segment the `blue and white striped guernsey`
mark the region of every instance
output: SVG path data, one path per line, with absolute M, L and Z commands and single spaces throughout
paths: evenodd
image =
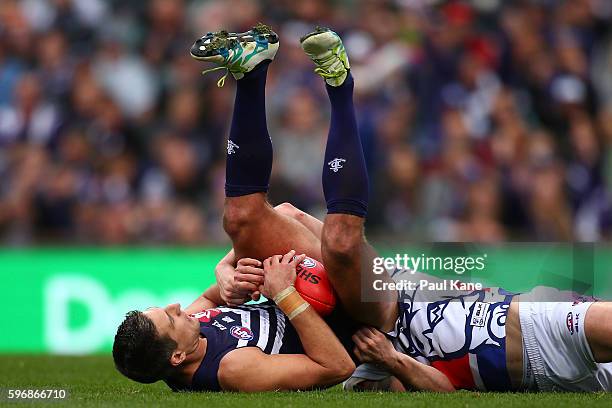
M 303 354 L 304 352 L 297 333 L 284 314 L 270 301 L 262 304 L 231 307 L 225 306 L 207 310 L 191 315 L 199 319 L 201 335 L 207 339 L 207 348 L 202 362 L 194 375 L 190 386 L 184 386 L 165 381 L 174 391 L 221 391 L 217 375 L 221 359 L 228 353 L 236 349 L 246 347 L 256 347 L 268 354 Z

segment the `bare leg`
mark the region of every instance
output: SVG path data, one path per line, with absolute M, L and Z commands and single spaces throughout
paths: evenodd
M 322 261 L 320 240 L 302 224 L 294 219 L 275 210 L 266 200 L 264 192 L 242 196 L 226 198 L 224 208 L 224 228 L 232 240 L 237 259 L 248 257 L 262 260 L 273 255 L 283 254 L 293 249 L 298 253 L 304 253 L 313 258 Z
M 319 241 L 311 232 L 298 222 L 275 211 L 266 200 L 273 158 L 273 149 L 267 126 L 265 107 L 265 89 L 268 61 L 264 61 L 237 82 L 235 102 L 227 150 L 224 216 L 224 228 L 232 240 L 237 258 L 248 257 L 262 260 L 272 255 L 283 254 L 293 249 L 300 253 L 304 253 L 316 259 L 321 259 Z
M 612 362 L 612 302 L 597 302 L 590 306 L 587 312 L 585 323 L 585 331 L 587 339 L 593 353 L 596 362 L 603 363 Z
M 387 331 L 392 329 L 398 314 L 397 298 L 394 293 L 372 291 L 372 285 L 374 279 L 391 279 L 384 275 L 374 275 L 372 272 L 373 258 L 377 256 L 375 251 L 365 240 L 363 225 L 364 218 L 346 214 L 330 214 L 325 218 L 322 237 L 322 248 L 323 262 L 331 282 L 348 313 L 356 320 L 368 325 Z

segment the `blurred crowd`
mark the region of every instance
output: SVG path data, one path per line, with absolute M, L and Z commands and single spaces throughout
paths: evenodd
M 608 0 L 483 0 L 461 1 L 411 0 L 379 1 L 199 0 L 1 0 L 0 5 L 0 241 L 4 245 L 27 245 L 36 243 L 200 245 L 228 242 L 221 225 L 224 177 L 224 149 L 234 96 L 232 79 L 218 89 L 216 74 L 200 75 L 205 66 L 189 58 L 188 51 L 195 38 L 221 28 L 243 32 L 259 21 L 269 24 L 281 37 L 281 47 L 268 79 L 268 122 L 276 152 L 269 200 L 275 203 L 287 201 L 320 217 L 325 212 L 320 176 L 330 113 L 323 84 L 299 46 L 299 38 L 317 24 L 332 27 L 344 37 L 356 83 L 356 110 L 370 176 L 371 196 L 367 234 L 381 241 L 600 241 L 612 236 L 612 2 Z

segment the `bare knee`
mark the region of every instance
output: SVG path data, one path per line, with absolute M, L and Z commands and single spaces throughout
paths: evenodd
M 332 259 L 332 261 L 345 263 L 354 262 L 358 260 L 363 242 L 363 221 L 357 217 L 338 214 L 334 214 L 327 217 L 324 226 L 322 236 L 322 249 L 324 258 Z
M 234 198 L 226 199 L 224 206 L 223 223 L 224 229 L 231 238 L 235 238 L 243 231 L 255 222 L 256 222 L 258 215 L 261 216 L 263 206 L 255 201 L 246 199 L 240 198 Z

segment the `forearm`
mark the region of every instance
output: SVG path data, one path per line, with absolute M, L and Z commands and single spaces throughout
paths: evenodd
M 421 363 L 407 355 L 397 352 L 392 360 L 386 364 L 389 371 L 403 384 L 406 389 L 411 389 L 424 391 L 447 392 L 455 391 L 454 387 L 446 375 L 433 367 Z
M 215 276 L 218 282 L 220 278 L 220 274 L 224 271 L 225 267 L 232 267 L 232 268 L 236 266 L 236 262 L 235 255 L 233 247 L 217 264 L 215 268 Z
M 329 371 L 332 376 L 344 377 L 337 381 L 341 381 L 350 375 L 354 369 L 354 364 L 349 355 L 345 349 L 326 322 L 320 317 L 312 307 L 308 307 L 306 310 L 290 321 L 298 334 L 306 355 L 311 359 Z
M 221 299 L 219 287 L 217 284 L 213 284 L 199 297 L 190 304 L 185 310 L 186 313 L 189 314 L 197 313 L 203 310 L 213 308 L 220 305 L 224 304 L 223 300 Z

